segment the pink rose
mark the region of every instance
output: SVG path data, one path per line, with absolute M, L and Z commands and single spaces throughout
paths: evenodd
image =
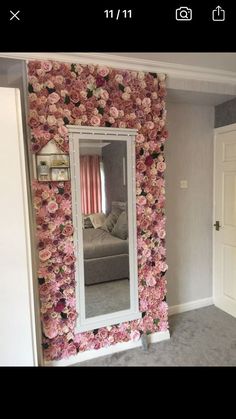
M 58 129 L 58 133 L 63 137 L 64 137 L 68 134 L 68 130 L 66 126 L 60 126 Z
M 138 171 L 143 172 L 146 170 L 146 166 L 143 161 L 139 161 L 138 163 L 137 161 L 137 166 L 136 166 Z
M 62 357 L 68 357 L 73 356 L 77 354 L 77 350 L 75 345 L 73 344 L 75 343 L 71 343 L 63 350 Z
M 51 93 L 48 97 L 48 101 L 50 104 L 54 104 L 58 102 L 60 100 L 60 96 L 55 92 Z
M 64 80 L 63 76 L 59 75 L 55 77 L 55 83 L 59 84 L 59 85 L 63 84 Z
M 148 278 L 146 280 L 147 285 L 151 287 L 155 286 L 156 284 L 156 280 L 152 277 Z
M 42 262 L 44 262 L 49 259 L 50 259 L 51 255 L 51 253 L 48 249 L 44 249 L 40 251 L 39 252 L 39 257 Z
M 50 339 L 51 339 L 55 338 L 58 334 L 58 324 L 57 320 L 51 320 L 51 321 L 44 324 L 43 327 L 44 332 L 45 336 L 46 336 Z
M 146 128 L 152 130 L 154 127 L 154 123 L 151 121 L 149 121 L 145 123 Z
M 101 67 L 99 67 L 97 73 L 98 71 L 98 74 L 102 77 L 106 77 L 109 73 L 109 68 L 105 66 Z
M 158 162 L 157 167 L 158 171 L 160 172 L 164 172 L 164 171 L 166 168 L 166 163 L 164 162 Z
M 148 135 L 149 139 L 151 140 L 155 140 L 157 136 L 157 130 L 153 129 L 155 130 L 151 130 Z
M 91 125 L 95 126 L 99 126 L 100 124 L 100 118 L 97 116 L 93 116 L 90 120 Z
M 71 113 L 72 117 L 74 118 L 78 118 L 79 117 L 81 113 L 79 108 L 78 107 L 74 107 Z
M 71 255 L 67 255 L 69 256 L 64 257 L 63 261 L 65 264 L 66 265 L 72 265 L 75 261 L 75 257 Z
M 70 98 L 73 103 L 75 103 L 79 102 L 80 96 L 78 92 L 79 91 L 73 90 L 72 90 L 70 94 Z
M 150 98 L 144 98 L 142 101 L 143 108 L 144 107 L 149 107 L 151 103 L 151 102 Z
M 67 236 L 71 236 L 73 233 L 73 229 L 72 225 L 69 224 L 65 226 L 62 232 L 63 234 L 63 235 Z
M 133 330 L 132 332 L 131 330 L 130 336 L 131 340 L 136 341 L 138 341 L 140 338 L 140 332 L 137 330 Z
M 55 104 L 51 104 L 50 106 L 49 104 L 49 111 L 50 113 L 54 113 L 57 112 L 57 108 Z
M 167 266 L 166 262 L 159 261 L 161 262 L 158 262 L 157 266 L 160 271 L 163 272 L 165 272 L 168 268 L 168 264 Z
M 58 203 L 57 205 L 56 201 L 50 201 L 47 206 L 47 209 L 49 213 L 55 213 L 58 209 Z
M 126 123 L 124 121 L 120 121 L 119 124 L 119 128 L 126 128 Z
M 33 87 L 34 92 L 40 92 L 41 91 L 43 86 L 39 83 L 35 83 L 34 82 Z
M 138 197 L 137 200 L 137 204 L 141 206 L 144 206 L 145 205 L 147 201 L 145 197 L 142 195 Z
M 142 134 L 138 134 L 136 137 L 136 142 L 139 144 L 144 143 L 145 139 L 145 138 Z
M 102 89 L 100 92 L 100 95 L 101 99 L 105 100 L 106 102 L 108 100 L 109 96 L 108 92 L 106 90 Z
M 109 112 L 110 112 L 111 117 L 116 118 L 118 118 L 119 114 L 119 112 L 116 107 L 112 106 L 114 107 L 111 107 Z
M 32 117 L 30 118 L 29 119 L 29 124 L 31 128 L 38 127 L 40 123 L 38 118 Z
M 51 71 L 52 67 L 52 63 L 49 61 L 42 61 L 41 64 L 41 68 L 46 72 L 47 72 Z
M 160 229 L 159 231 L 158 229 L 158 234 L 159 238 L 164 239 L 166 235 L 166 233 L 164 229 Z

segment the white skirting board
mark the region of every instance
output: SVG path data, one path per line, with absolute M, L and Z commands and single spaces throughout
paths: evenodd
M 96 350 L 90 350 L 83 352 L 69 358 L 58 361 L 45 362 L 43 366 L 72 366 L 91 359 L 99 357 L 108 355 L 119 352 L 124 351 L 142 346 L 141 339 L 137 341 L 130 341 L 122 343 L 118 343 L 114 345 Z M 204 307 L 209 306 L 214 304 L 212 296 L 208 298 L 206 298 L 185 303 L 178 305 L 170 306 L 168 310 L 170 316 L 174 314 L 180 313 Z M 170 339 L 170 334 L 168 330 L 164 332 L 158 332 L 148 335 L 149 343 L 159 342 Z
M 119 352 L 124 351 L 142 346 L 141 339 L 137 341 L 130 341 L 122 343 L 118 343 L 114 345 L 96 350 L 90 350 L 83 352 L 79 353 L 76 355 L 69 358 L 58 361 L 45 362 L 43 366 L 72 366 L 81 362 L 91 359 Z M 158 332 L 148 335 L 149 343 L 161 342 L 170 338 L 169 330 L 164 332 Z
M 209 306 L 214 304 L 212 296 L 207 298 L 201 299 L 185 303 L 178 305 L 171 306 L 168 308 L 168 312 L 170 316 L 174 314 L 176 314 L 192 310 L 204 307 Z

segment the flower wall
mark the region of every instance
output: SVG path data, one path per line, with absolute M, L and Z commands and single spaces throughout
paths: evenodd
M 137 225 L 139 301 L 142 318 L 138 320 L 110 326 L 82 333 L 76 333 L 75 328 L 77 318 L 75 292 L 75 257 L 73 243 L 73 231 L 70 181 L 48 183 L 33 181 L 34 203 L 36 217 L 39 264 L 38 269 L 38 276 L 41 310 L 44 356 L 46 360 L 57 360 L 86 350 L 97 349 L 120 342 L 139 339 L 142 333 L 150 333 L 168 330 L 167 305 L 165 301 L 166 283 L 165 217 L 164 213 L 165 191 L 164 171 L 166 166 L 163 153 L 167 132 L 165 128 L 166 113 L 165 106 L 165 75 L 121 70 L 91 65 L 83 65 L 44 61 L 29 61 L 28 66 L 29 112 L 29 123 L 31 130 L 32 153 L 38 153 L 49 141 L 54 140 L 64 152 L 69 153 L 67 124 L 129 128 L 137 128 L 136 149 Z

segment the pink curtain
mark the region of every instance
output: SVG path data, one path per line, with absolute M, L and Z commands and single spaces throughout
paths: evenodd
M 101 186 L 100 163 L 100 156 L 96 155 L 91 156 L 87 155 L 85 156 L 80 156 L 80 174 L 81 190 L 82 212 L 84 214 L 98 213 L 102 211 L 102 201 Z

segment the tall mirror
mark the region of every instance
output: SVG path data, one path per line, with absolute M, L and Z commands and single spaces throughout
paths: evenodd
M 70 147 L 73 217 L 75 229 L 74 241 L 76 246 L 77 261 L 76 268 L 78 316 L 78 330 L 82 331 L 139 318 L 138 304 L 137 256 L 136 235 L 135 150 L 135 130 L 111 129 L 69 126 Z

